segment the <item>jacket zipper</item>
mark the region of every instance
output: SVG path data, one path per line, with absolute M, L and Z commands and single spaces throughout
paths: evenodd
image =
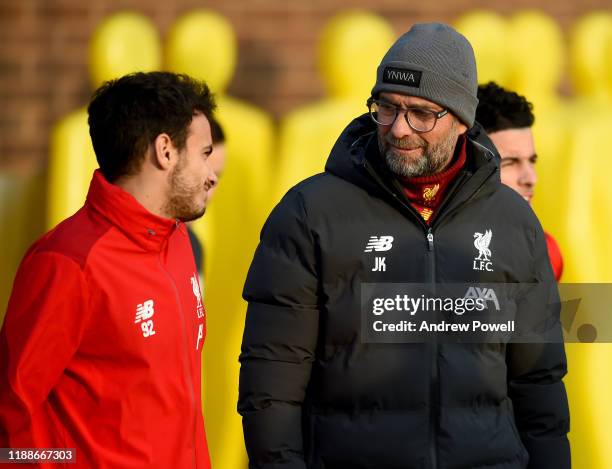
M 438 460 L 437 447 L 439 411 L 440 401 L 438 359 L 438 345 L 434 334 L 434 338 L 430 344 L 431 353 L 430 388 L 430 398 L 429 443 L 431 466 L 434 469 L 438 468 Z M 435 260 L 434 237 L 431 226 L 429 227 L 426 234 L 430 274 L 430 281 L 435 292 L 435 286 L 436 278 L 435 271 L 436 265 Z
M 189 345 L 188 334 L 185 316 L 177 286 L 169 272 L 164 267 L 159 256 L 158 257 L 158 261 L 161 268 L 169 279 L 174 290 L 183 327 L 182 331 L 184 340 L 185 351 L 184 370 L 189 390 L 190 401 L 193 411 L 193 467 L 197 469 L 196 442 L 196 424 L 195 420 L 196 408 L 193 381 L 190 370 L 189 353 Z
M 429 434 L 429 448 L 431 464 L 431 469 L 437 469 L 438 465 L 437 442 L 438 433 L 437 429 L 438 421 L 438 410 L 440 398 L 439 391 L 439 376 L 437 355 L 438 353 L 438 347 L 436 342 L 432 342 L 430 347 L 431 351 L 430 389 Z M 397 194 L 390 190 L 378 176 L 374 169 L 370 167 L 366 160 L 364 164 L 367 170 L 381 187 L 391 195 L 416 218 L 425 231 L 427 247 L 427 256 L 429 257 L 430 281 L 433 287 L 435 284 L 435 264 L 434 237 L 432 227 L 425 224 L 421 217 L 410 207 L 405 202 L 401 200 Z
M 438 432 L 437 426 L 439 421 L 440 404 L 440 390 L 438 360 L 438 346 L 437 341 L 433 340 L 431 344 L 432 349 L 430 394 L 432 401 L 430 413 L 430 456 L 432 463 L 432 468 L 437 469 L 438 465 L 438 448 L 437 444 Z M 426 235 L 430 260 L 430 266 L 431 272 L 430 279 L 433 286 L 435 286 L 436 279 L 435 272 L 435 251 L 433 230 L 430 225 Z M 454 212 L 475 198 L 489 178 L 495 171 L 494 170 L 484 178 L 482 182 L 471 195 L 471 196 L 448 213 Z M 449 215 L 444 213 L 442 218 L 432 220 L 432 224 L 435 220 L 437 229 L 443 220 Z M 445 201 L 451 200 L 448 196 Z
M 437 469 L 438 465 L 438 449 L 437 445 L 440 399 L 438 359 L 438 345 L 436 341 L 432 341 L 431 345 L 430 396 L 429 445 L 431 465 L 432 469 Z M 413 215 L 426 231 L 426 238 L 430 272 L 430 281 L 433 287 L 436 281 L 435 268 L 435 250 L 433 230 L 431 225 L 426 225 L 422 218 L 394 192 L 388 188 L 375 171 L 366 161 L 363 163 L 366 169 L 379 185 Z M 449 213 L 453 212 L 473 199 L 479 192 L 489 178 L 496 171 L 493 171 L 483 179 L 483 181 L 469 198 Z M 454 194 L 459 186 L 461 181 L 459 181 L 452 190 L 452 193 L 447 196 L 438 211 L 451 199 L 450 195 Z M 434 220 L 437 222 L 435 226 L 439 227 L 440 220 L 444 220 L 446 216 L 437 219 L 432 219 L 432 225 Z

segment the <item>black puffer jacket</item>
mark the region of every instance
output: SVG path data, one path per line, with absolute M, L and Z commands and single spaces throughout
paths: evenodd
M 325 172 L 304 181 L 289 191 L 267 220 L 243 292 L 249 304 L 242 348 L 239 405 L 251 469 L 318 469 L 501 468 L 569 469 L 568 406 L 562 378 L 567 371 L 563 343 L 531 344 L 365 344 L 361 336 L 360 293 L 363 282 L 548 282 L 557 294 L 541 227 L 527 203 L 514 191 L 500 184 L 498 154 L 478 124 L 469 132 L 466 164 L 428 227 L 415 212 L 380 163 L 374 126 L 366 115 L 350 124 L 333 148 Z M 374 253 L 363 252 L 371 236 L 393 235 L 393 248 L 386 253 L 386 271 L 372 272 Z M 491 231 L 491 270 L 474 270 L 474 233 Z M 554 334 L 562 335 L 557 323 Z

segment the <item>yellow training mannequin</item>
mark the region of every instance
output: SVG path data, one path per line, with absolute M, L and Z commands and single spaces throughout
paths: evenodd
M 367 99 L 372 88 L 377 67 L 386 51 L 395 38 L 394 31 L 385 19 L 368 12 L 360 11 L 349 11 L 340 13 L 327 22 L 321 35 L 318 47 L 318 68 L 329 98 L 345 98 L 363 100 Z
M 532 10 L 525 10 L 514 15 L 509 19 L 508 39 L 507 43 L 511 62 L 509 78 L 509 87 L 521 94 L 527 96 L 537 109 L 546 109 L 553 108 L 559 105 L 557 90 L 562 76 L 566 52 L 562 33 L 559 25 L 550 17 L 541 12 Z
M 325 163 L 333 144 L 342 131 L 351 120 L 367 111 L 366 101 L 375 82 L 377 66 L 393 42 L 395 35 L 391 27 L 384 19 L 367 12 L 352 11 L 338 14 L 328 22 L 321 36 L 318 52 L 319 71 L 329 95 L 323 100 L 292 112 L 281 121 L 279 150 L 280 164 L 276 201 L 291 187 L 304 178 L 323 171 Z
M 607 80 L 606 81 L 608 88 L 610 97 L 612 97 L 612 35 L 607 38 L 606 42 L 607 44 L 604 52 L 605 56 L 604 61 L 606 65 L 605 76 Z
M 607 178 L 612 168 L 605 156 L 612 153 L 608 136 L 612 123 L 605 113 L 599 113 L 593 102 L 562 103 L 556 92 L 563 70 L 564 52 L 563 39 L 558 25 L 545 15 L 535 12 L 522 12 L 513 17 L 510 22 L 513 67 L 512 86 L 534 103 L 536 118 L 534 133 L 539 156 L 538 165 L 539 180 L 534 201 L 534 207 L 543 224 L 559 241 L 565 260 L 563 282 L 603 282 L 612 279 L 611 260 L 605 248 L 609 238 L 612 202 Z M 570 401 L 572 458 L 574 466 L 602 469 L 612 466 L 609 444 L 612 439 L 609 423 L 612 413 L 612 407 L 607 396 L 612 385 L 612 374 L 609 367 L 601 364 L 612 360 L 612 347 L 608 344 L 568 344 L 567 351 L 569 373 L 565 380 Z M 574 57 L 574 70 L 582 70 L 580 86 L 591 86 L 596 74 L 603 72 L 597 66 L 596 50 L 591 49 L 578 63 Z M 573 47 L 579 49 L 592 47 L 586 36 L 600 40 L 605 33 L 597 29 L 592 19 L 585 24 L 591 29 L 586 33 L 583 25 L 577 25 L 574 31 Z M 592 88 L 594 93 L 603 86 L 598 85 Z
M 89 134 L 86 108 L 80 108 L 64 117 L 53 127 L 50 140 L 50 152 L 48 172 L 47 228 L 51 228 L 62 220 L 76 212 L 83 205 L 93 170 L 98 167 Z
M 44 223 L 45 209 L 41 203 L 44 199 L 45 175 L 40 171 L 25 174 L 14 171 L 0 171 L 0 178 L 0 236 L 0 298 L 0 326 L 3 321 L 12 287 L 14 277 L 21 259 L 31 243 L 45 231 Z
M 214 12 L 207 10 L 195 10 L 181 17 L 173 24 L 166 41 L 165 48 L 165 59 L 167 68 L 172 71 L 183 73 L 204 80 L 214 92 L 223 93 L 231 79 L 236 65 L 237 45 L 235 34 L 232 27 L 224 17 Z
M 94 31 L 89 47 L 89 71 L 94 88 L 99 87 L 104 82 L 137 71 L 151 71 L 161 68 L 161 44 L 158 32 L 152 22 L 146 17 L 140 14 L 131 12 L 121 12 L 107 17 Z
M 171 71 L 185 73 L 198 79 L 204 80 L 215 94 L 218 107 L 216 115 L 227 136 L 228 161 L 249 171 L 250 177 L 242 179 L 240 191 L 257 212 L 265 212 L 269 207 L 265 178 L 269 178 L 270 162 L 272 151 L 273 129 L 271 118 L 264 112 L 248 104 L 227 96 L 225 92 L 234 72 L 237 53 L 237 43 L 233 29 L 224 17 L 210 10 L 194 10 L 179 18 L 172 26 L 169 32 L 165 47 L 165 66 Z M 268 213 L 258 213 L 253 217 L 261 221 Z
M 571 229 L 588 232 L 584 227 L 585 222 L 583 210 L 571 205 L 576 191 L 584 191 L 588 185 L 582 180 L 577 179 L 574 171 L 571 147 L 574 135 L 569 112 L 539 112 L 539 108 L 535 106 L 536 124 L 534 131 L 538 160 L 536 165 L 538 180 L 533 201 L 533 207 L 544 228 L 554 236 L 560 246 L 564 261 L 564 268 L 562 282 L 577 282 L 579 278 L 574 267 L 585 259 L 583 253 L 571 248 Z M 591 353 L 588 349 L 591 345 L 567 343 L 566 350 L 569 372 L 565 379 L 570 404 L 571 420 L 571 431 L 569 435 L 572 447 L 572 459 L 575 467 L 597 468 L 592 442 L 594 421 L 592 392 L 590 373 Z M 579 197 L 589 197 L 588 190 Z
M 78 210 L 83 203 L 93 171 L 98 166 L 89 135 L 86 108 L 80 108 L 61 119 L 52 129 L 50 145 L 49 172 L 48 179 L 47 226 L 51 228 L 60 221 Z M 128 12 L 123 12 L 108 17 L 97 27 L 92 37 L 89 52 L 89 72 L 92 83 L 96 88 L 106 81 L 136 71 L 148 71 L 159 69 L 161 64 L 161 47 L 157 31 L 147 18 L 139 14 Z
M 612 189 L 609 183 L 609 175 L 612 170 L 612 164 L 607 156 L 612 154 L 612 146 L 609 135 L 612 124 L 610 110 L 612 94 L 606 88 L 606 78 L 612 75 L 612 28 L 612 13 L 597 12 L 581 18 L 572 29 L 573 68 L 577 87 L 584 92 L 571 104 L 572 144 L 569 150 L 572 156 L 570 168 L 571 180 L 567 190 L 571 203 L 566 225 L 569 248 L 575 255 L 574 263 L 570 265 L 570 273 L 576 281 L 600 282 L 612 280 L 612 259 L 602 247 L 607 245 L 612 224 Z M 586 55 L 580 59 L 576 56 L 581 49 Z M 580 216 L 582 223 L 574 224 L 576 216 Z M 591 93 L 587 89 L 590 85 Z
M 562 74 L 564 51 L 563 41 L 559 26 L 549 17 L 540 12 L 528 10 L 517 13 L 510 18 L 508 26 L 508 46 L 510 61 L 509 88 L 523 95 L 534 104 L 535 123 L 533 130 L 538 156 L 538 166 L 539 180 L 534 201 L 534 207 L 544 226 L 557 239 L 566 258 L 566 263 L 571 262 L 564 250 L 566 243 L 565 223 L 569 215 L 565 208 L 568 203 L 568 193 L 557 189 L 570 183 L 570 134 L 568 105 L 558 97 L 557 88 Z
M 179 18 L 172 26 L 168 34 L 165 50 L 166 67 L 171 71 L 185 73 L 207 82 L 215 94 L 218 107 L 216 116 L 224 131 L 226 138 L 227 164 L 213 200 L 204 218 L 193 223 L 194 231 L 201 237 L 205 250 L 206 273 L 205 298 L 208 330 L 204 354 L 204 369 L 203 404 L 211 457 L 214 467 L 220 469 L 233 469 L 247 466 L 247 459 L 243 441 L 241 420 L 236 411 L 239 369 L 238 359 L 247 304 L 240 297 L 250 261 L 258 241 L 259 232 L 270 207 L 271 156 L 273 152 L 273 127 L 271 118 L 261 110 L 226 95 L 225 91 L 235 69 L 237 43 L 232 27 L 224 17 L 209 10 L 194 10 Z
M 612 43 L 612 12 L 606 11 L 596 11 L 581 17 L 572 27 L 570 37 L 570 73 L 575 92 L 580 97 L 600 101 L 604 100 L 608 102 L 612 99 L 612 77 L 608 73 L 607 67 L 612 68 L 612 52 L 610 48 Z
M 508 85 L 511 62 L 508 57 L 508 25 L 506 20 L 500 15 L 491 11 L 475 10 L 461 16 L 454 23 L 456 29 L 468 39 L 474 49 L 477 64 L 478 82 L 481 84 L 493 81 L 504 87 Z
M 608 135 L 612 125 L 605 103 L 607 94 L 605 80 L 605 37 L 609 34 L 606 28 L 606 14 L 594 14 L 583 18 L 572 28 L 571 45 L 571 71 L 579 97 L 567 106 L 545 107 L 541 113 L 535 108 L 540 123 L 536 123 L 536 136 L 549 142 L 541 145 L 543 158 L 538 160 L 538 170 L 541 177 L 538 186 L 535 207 L 545 226 L 553 226 L 565 259 L 563 282 L 608 282 L 612 280 L 612 259 L 606 249 L 612 224 L 612 194 L 608 179 L 612 166 L 605 156 L 612 153 Z M 569 373 L 565 380 L 567 386 L 572 420 L 570 436 L 574 466 L 601 469 L 612 467 L 612 453 L 609 447 L 612 435 L 609 424 L 612 414 L 612 405 L 607 397 L 612 386 L 612 373 L 608 364 L 612 358 L 612 346 L 608 344 L 567 344 L 567 352 Z M 549 57 L 539 64 L 544 74 L 551 62 Z M 556 52 L 554 46 L 549 52 L 554 56 Z M 534 57 L 541 54 L 534 51 Z
M 609 138 L 612 121 L 608 110 L 582 103 L 575 107 L 576 112 L 580 112 L 580 123 L 572 125 L 571 164 L 569 170 L 572 176 L 568 186 L 559 185 L 559 189 L 568 192 L 569 203 L 567 209 L 569 215 L 566 222 L 567 250 L 573 262 L 569 263 L 566 282 L 612 283 L 612 256 L 608 247 L 612 222 L 612 190 L 609 183 L 609 176 L 612 166 L 607 155 L 612 154 L 612 143 Z M 587 467 L 595 469 L 606 469 L 612 466 L 612 452 L 609 445 L 612 440 L 612 429 L 609 423 L 612 418 L 612 404 L 609 399 L 609 393 L 612 386 L 612 343 L 572 344 L 568 349 L 568 362 L 569 372 L 567 382 L 573 421 L 570 435 L 573 451 L 573 460 L 575 467 Z
M 609 111 L 612 101 L 612 13 L 595 12 L 580 20 L 572 30 L 572 54 L 578 54 L 581 47 L 585 55 L 579 60 L 572 55 L 572 69 L 578 90 L 582 95 L 572 107 L 573 124 L 572 129 L 571 168 L 573 186 L 569 192 L 571 203 L 568 209 L 570 216 L 567 221 L 568 249 L 574 255 L 574 262 L 570 270 L 570 280 L 581 282 L 612 282 L 612 256 L 607 248 L 612 227 L 612 190 L 609 179 L 612 163 L 607 156 L 612 154 L 612 142 L 609 137 L 612 121 Z M 612 370 L 609 365 L 612 360 L 612 344 L 602 344 L 581 345 L 580 357 L 585 358 L 585 376 L 578 377 L 571 383 L 576 389 L 576 400 L 588 404 L 585 417 L 574 425 L 575 431 L 572 441 L 577 450 L 576 467 L 591 467 L 600 469 L 612 467 L 612 429 L 609 424 L 612 418 L 612 405 L 609 400 L 609 391 L 612 387 Z M 581 459 L 581 454 L 589 454 L 593 460 Z M 591 86 L 591 94 L 582 88 Z M 581 224 L 571 223 L 578 218 Z

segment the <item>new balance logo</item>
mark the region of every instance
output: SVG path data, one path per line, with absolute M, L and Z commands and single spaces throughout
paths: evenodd
M 155 335 L 154 324 L 152 319 L 151 319 L 154 315 L 154 300 L 148 300 L 140 304 L 138 304 L 136 309 L 135 324 L 140 324 L 143 336 L 146 338 Z
M 368 252 L 377 251 L 377 252 L 388 251 L 392 248 L 392 244 L 394 240 L 394 236 L 381 236 L 379 237 L 375 236 L 371 236 L 365 248 L 364 252 Z

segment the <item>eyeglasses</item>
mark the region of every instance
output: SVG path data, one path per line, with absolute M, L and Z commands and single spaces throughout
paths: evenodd
M 367 102 L 370 115 L 373 121 L 380 125 L 387 126 L 393 125 L 399 113 L 403 113 L 408 125 L 417 132 L 424 133 L 433 130 L 436 124 L 437 120 L 448 114 L 448 110 L 444 109 L 438 112 L 423 108 L 415 107 L 403 108 L 387 102 L 370 98 Z

